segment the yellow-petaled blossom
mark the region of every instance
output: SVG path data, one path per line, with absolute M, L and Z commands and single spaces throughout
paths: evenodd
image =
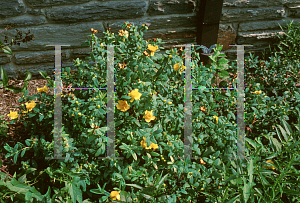
M 263 168 L 275 170 L 275 167 L 273 166 L 268 166 L 264 165 Z M 267 160 L 266 162 L 274 164 L 275 163 L 270 160 Z
M 74 116 L 74 114 L 71 115 Z
M 154 143 L 151 143 L 149 147 L 148 147 L 146 142 L 144 141 L 146 141 L 146 137 L 143 137 L 143 139 L 140 143 L 143 148 L 147 149 L 151 149 L 156 150 L 158 147 L 158 145 Z
M 169 55 L 169 58 L 172 58 L 172 55 Z
M 131 100 L 130 102 L 133 102 L 135 100 L 140 100 L 140 98 L 142 94 L 137 91 L 140 89 L 136 89 L 132 91 L 130 91 L 132 92 L 127 95 L 133 98 Z
M 260 91 L 251 92 L 251 93 L 256 94 L 257 94 L 257 95 L 262 93 L 261 89 Z
M 172 102 L 168 102 L 169 105 L 173 103 Z
M 174 70 L 177 71 L 178 71 L 180 67 L 179 68 L 179 63 L 176 63 L 174 66 Z
M 151 56 L 154 56 L 155 52 L 158 48 L 157 44 L 156 46 L 152 46 L 151 44 L 148 44 L 148 50 L 151 51 Z
M 100 105 L 97 105 L 97 108 L 100 108 Z
M 200 110 L 204 112 L 205 112 L 207 108 L 203 107 L 200 107 Z
M 81 114 L 82 113 L 78 113 L 79 117 Z
M 16 111 L 17 112 L 10 111 L 10 114 L 6 115 L 12 119 L 14 119 L 18 118 L 18 112 Z
M 119 100 L 117 106 L 116 104 L 117 109 L 118 109 L 124 112 L 128 110 L 130 107 L 127 102 L 128 101 L 125 101 Z
M 166 100 L 162 100 L 165 102 L 166 102 Z
M 218 119 L 219 117 L 214 115 L 215 116 L 213 116 L 216 120 L 218 124 Z
M 78 101 L 76 101 L 76 104 L 78 104 Z
M 114 200 L 121 200 L 120 195 L 119 196 L 120 191 L 112 191 L 110 194 L 110 198 L 112 198 Z
M 33 101 L 29 102 L 31 103 L 25 103 L 26 107 L 29 111 L 33 111 L 32 110 L 36 105 L 37 104 Z
M 103 43 L 99 44 L 102 46 L 103 46 Z
M 153 116 L 153 110 L 150 111 L 146 110 L 145 113 L 146 114 L 142 117 L 147 121 L 145 122 L 149 122 L 148 123 L 152 121 L 150 120 L 153 120 L 157 117 Z
M 170 141 L 169 141 L 168 145 L 172 145 Z
M 43 92 L 47 92 L 48 90 L 47 86 L 42 87 L 44 88 L 37 88 L 38 93 Z
M 143 82 L 143 85 L 145 85 L 145 82 Z
M 202 158 L 200 160 L 200 164 L 205 165 L 206 164 Z

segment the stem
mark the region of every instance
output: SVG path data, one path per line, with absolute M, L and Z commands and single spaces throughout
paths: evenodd
M 1 167 L 0 170 L 7 174 L 8 175 L 12 178 L 14 177 L 11 175 L 3 169 Z

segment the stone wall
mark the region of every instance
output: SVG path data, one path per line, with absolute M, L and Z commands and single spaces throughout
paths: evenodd
M 96 1 L 84 0 L 12 0 L 0 2 L 0 29 L 3 30 L 7 25 L 12 23 L 25 34 L 29 29 L 34 36 L 34 41 L 12 46 L 13 56 L 7 56 L 1 50 L 0 57 L 0 65 L 7 71 L 9 77 L 23 79 L 27 70 L 31 72 L 34 78 L 41 78 L 37 70 L 42 70 L 51 75 L 54 69 L 54 47 L 44 45 L 55 44 L 67 44 L 72 46 L 62 48 L 62 67 L 73 67 L 73 59 L 79 58 L 83 60 L 90 54 L 90 48 L 83 48 L 79 45 L 84 42 L 91 33 L 91 27 L 99 31 L 95 35 L 100 38 L 104 36 L 104 32 L 110 27 L 113 33 L 118 33 L 124 21 L 133 22 L 137 27 L 147 22 L 149 29 L 144 35 L 144 39 L 162 38 L 167 50 L 173 45 L 190 43 L 197 44 L 196 40 L 197 20 L 196 16 L 198 0 L 100 0 Z M 274 33 L 281 31 L 278 23 L 285 26 L 284 20 L 294 19 L 296 23 L 300 15 L 300 1 L 294 0 L 224 0 L 220 25 L 218 44 L 222 44 L 226 55 L 232 60 L 236 59 L 236 47 L 229 47 L 228 44 L 251 44 L 255 46 L 245 48 L 245 52 L 261 50 L 267 47 L 272 41 Z M 11 40 L 18 32 L 13 28 L 2 32 L 2 36 L 7 35 Z M 3 43 L 3 37 L 0 38 Z
M 246 57 L 250 52 L 256 54 L 254 55 L 262 56 L 262 52 L 265 48 L 269 52 L 269 45 L 272 45 L 276 41 L 275 33 L 284 34 L 278 24 L 282 26 L 287 26 L 286 22 L 293 20 L 295 24 L 300 22 L 300 0 L 224 0 L 223 2 L 222 15 L 220 21 L 218 39 L 217 43 L 223 45 L 223 49 L 229 59 L 236 59 L 236 53 L 237 55 L 236 47 L 228 46 L 228 44 L 250 44 L 254 46 L 245 48 Z

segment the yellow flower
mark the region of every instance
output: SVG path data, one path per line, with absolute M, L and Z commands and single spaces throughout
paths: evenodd
M 166 102 L 166 100 L 162 100 L 165 102 Z
M 254 94 L 258 94 L 257 95 L 262 93 L 261 89 L 260 91 L 251 92 Z
M 76 101 L 76 104 L 78 104 L 78 101 Z
M 179 68 L 179 63 L 176 63 L 174 66 L 174 70 L 177 71 L 178 71 L 180 67 Z
M 124 112 L 128 110 L 130 107 L 127 103 L 127 101 L 125 101 L 119 100 L 117 106 L 116 104 L 117 109 L 118 109 Z
M 151 144 L 148 148 L 147 146 L 147 143 L 144 141 L 146 141 L 146 137 L 143 137 L 143 139 L 140 143 L 143 148 L 147 149 L 151 149 Z
M 275 170 L 275 167 L 273 166 L 268 166 L 264 165 L 263 168 Z M 275 163 L 270 160 L 267 160 L 266 162 L 274 164 Z
M 150 148 L 153 148 L 151 149 L 156 150 L 158 147 L 158 145 L 154 143 L 151 143 Z
M 169 141 L 168 145 L 172 145 L 170 141 Z
M 81 114 L 82 113 L 78 113 L 79 117 Z
M 143 82 L 143 85 L 145 85 L 145 82 Z
M 172 55 L 169 55 L 169 58 L 172 58 Z
M 38 93 L 43 92 L 47 92 L 48 90 L 47 86 L 42 87 L 44 88 L 37 88 Z
M 15 112 L 10 111 L 10 112 L 11 113 L 6 116 L 11 117 L 11 119 L 15 119 L 18 118 L 18 112 L 17 111 Z
M 130 93 L 127 95 L 133 98 L 131 100 L 130 102 L 133 102 L 135 100 L 140 100 L 140 98 L 142 94 L 137 91 L 140 89 L 136 89 L 134 90 Z
M 152 46 L 151 44 L 148 44 L 148 50 L 152 51 L 151 52 L 151 56 L 154 56 L 155 52 L 158 48 L 157 44 L 156 46 Z
M 202 158 L 200 160 L 200 164 L 205 165 L 206 164 Z
M 129 34 L 128 31 L 125 31 L 124 33 L 126 38 L 128 38 Z
M 146 137 L 143 137 L 143 139 L 140 143 L 143 148 L 147 149 L 151 149 L 156 150 L 158 147 L 158 145 L 154 143 L 151 143 L 149 147 L 147 147 L 147 143 L 144 141 L 146 141 Z
M 173 103 L 172 102 L 168 102 L 169 105 Z
M 97 108 L 100 108 L 100 105 L 97 105 Z
M 110 198 L 112 198 L 114 200 L 120 200 L 121 199 L 119 193 L 121 192 L 119 191 L 112 191 L 110 194 Z
M 31 103 L 25 103 L 26 107 L 29 111 L 33 111 L 32 110 L 36 105 L 37 104 L 33 101 L 29 102 Z
M 218 119 L 219 117 L 214 115 L 213 117 L 216 118 L 217 123 L 218 123 Z
M 146 122 L 148 122 L 148 123 L 152 121 L 150 120 L 153 120 L 157 117 L 153 116 L 153 110 L 149 111 L 147 110 L 146 109 L 145 114 L 147 114 L 142 117 L 145 118 Z
M 205 112 L 207 108 L 203 107 L 200 107 L 200 110 L 204 112 Z

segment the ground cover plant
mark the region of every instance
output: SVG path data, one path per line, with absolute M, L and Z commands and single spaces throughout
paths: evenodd
M 124 159 L 96 159 L 106 156 L 106 109 L 107 99 L 105 90 L 84 90 L 62 91 L 63 157 L 71 157 L 67 160 L 48 160 L 44 158 L 53 156 L 54 104 L 53 90 L 54 80 L 44 72 L 39 73 L 49 82 L 46 86 L 38 88 L 38 93 L 31 96 L 26 88 L 21 99 L 20 112 L 9 112 L 8 116 L 12 119 L 11 123 L 22 121 L 25 133 L 15 146 L 5 145 L 6 157 L 11 157 L 20 169 L 11 177 L 0 171 L 0 194 L 1 202 L 178 202 L 299 202 L 299 141 L 300 114 L 299 70 L 298 59 L 286 60 L 277 55 L 270 57 L 268 62 L 259 60 L 253 54 L 245 60 L 245 122 L 246 130 L 245 155 L 250 159 L 238 160 L 230 159 L 236 152 L 236 90 L 208 89 L 201 88 L 192 91 L 193 114 L 193 138 L 192 156 L 202 159 L 175 159 L 183 156 L 184 142 L 184 95 L 185 51 L 184 47 L 167 50 L 162 54 L 155 53 L 162 48 L 162 39 L 143 40 L 143 32 L 148 29 L 147 24 L 137 27 L 125 21 L 117 35 L 108 31 L 102 39 L 96 37 L 97 30 L 92 28 L 87 42 L 83 44 L 91 47 L 91 53 L 87 60 L 91 59 L 96 63 L 92 65 L 80 59 L 74 60 L 75 70 L 68 67 L 62 69 L 62 82 L 64 87 L 106 87 L 107 61 L 107 44 L 121 45 L 115 47 L 115 141 L 116 157 L 124 157 Z M 202 87 L 210 87 L 214 83 L 230 87 L 236 86 L 236 78 L 230 78 L 229 73 L 235 73 L 237 69 L 235 62 L 229 65 L 227 59 L 221 54 L 222 46 L 217 46 L 210 58 L 213 64 L 205 66 L 199 62 L 200 57 L 197 51 L 200 47 L 192 47 L 191 70 L 193 88 Z M 233 84 L 219 83 L 215 75 L 231 80 Z M 1 69 L 2 79 L 5 84 L 5 71 Z M 34 102 L 35 97 L 40 102 Z

